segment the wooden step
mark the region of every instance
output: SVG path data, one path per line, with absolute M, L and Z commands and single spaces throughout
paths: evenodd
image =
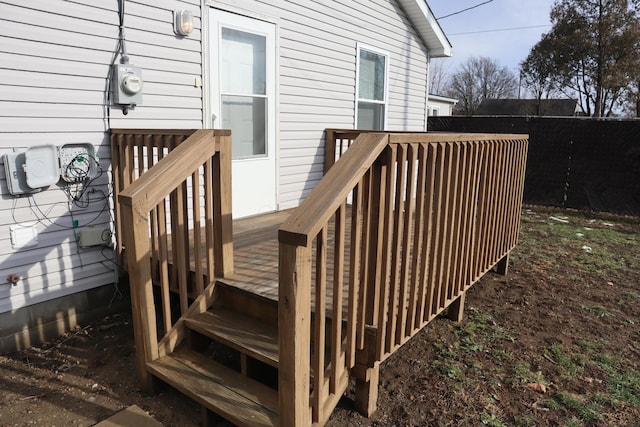
M 239 426 L 277 426 L 279 421 L 278 412 L 278 396 L 277 391 L 266 386 L 216 362 L 202 354 L 189 349 L 182 349 L 169 355 L 160 358 L 148 364 L 148 370 L 154 375 L 200 404 L 226 419 Z
M 257 360 L 276 368 L 278 367 L 279 352 L 278 347 L 278 333 L 276 328 L 259 319 L 245 315 L 233 310 L 222 308 L 216 308 L 185 320 L 185 326 L 190 329 L 215 340 Z

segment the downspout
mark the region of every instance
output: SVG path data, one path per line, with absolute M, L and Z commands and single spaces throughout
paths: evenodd
M 202 114 L 202 129 L 214 129 L 214 120 L 211 112 L 210 91 L 211 86 L 210 81 L 210 46 L 209 15 L 210 8 L 207 0 L 201 0 L 200 4 L 201 32 L 201 68 L 202 72 L 201 81 L 202 83 L 200 87 L 201 92 Z
M 424 115 L 424 124 L 423 129 L 425 132 L 428 131 L 428 127 L 429 107 L 428 102 L 429 104 L 429 92 L 430 74 L 431 56 L 429 51 L 427 51 L 427 70 L 426 75 L 425 92 Z

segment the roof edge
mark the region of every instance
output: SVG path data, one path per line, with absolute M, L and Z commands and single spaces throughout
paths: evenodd
M 428 4 L 426 0 L 397 0 L 400 5 L 424 42 L 429 51 L 432 58 L 450 57 L 453 55 L 451 44 Z

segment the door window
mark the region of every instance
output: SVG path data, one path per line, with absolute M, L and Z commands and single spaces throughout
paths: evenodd
M 221 97 L 221 119 L 223 128 L 231 129 L 233 137 L 233 159 L 243 159 L 267 156 L 267 100 L 266 83 L 267 79 L 266 42 L 266 37 L 261 35 L 223 27 L 221 37 L 220 55 L 221 65 L 220 73 Z

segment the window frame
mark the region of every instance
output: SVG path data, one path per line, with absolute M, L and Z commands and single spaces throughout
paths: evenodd
M 356 65 L 355 88 L 355 100 L 354 129 L 358 129 L 359 113 L 359 106 L 360 102 L 378 105 L 382 105 L 384 110 L 382 116 L 382 128 L 379 130 L 384 130 L 387 126 L 388 111 L 389 101 L 388 103 L 389 72 L 391 57 L 387 51 L 357 42 L 356 47 Z M 382 101 L 363 98 L 360 98 L 360 56 L 362 51 L 385 57 L 383 99 Z

